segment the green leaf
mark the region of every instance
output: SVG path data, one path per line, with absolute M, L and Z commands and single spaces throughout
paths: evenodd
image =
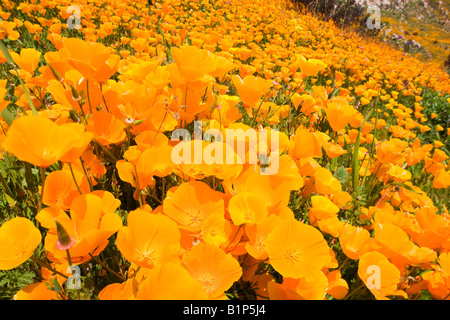
M 359 130 L 357 138 L 354 145 L 352 157 L 352 179 L 353 185 L 354 195 L 355 199 L 358 194 L 359 188 L 359 154 L 360 138 L 362 127 L 367 120 L 369 119 L 373 112 L 373 110 L 370 110 L 366 115 L 362 124 Z
M 356 140 L 354 145 L 352 157 L 352 176 L 353 188 L 356 196 L 357 192 L 358 194 L 359 182 L 359 153 L 360 137 L 360 133 L 362 132 L 359 132 Z
M 6 193 L 4 193 L 4 195 L 9 205 L 11 206 L 15 205 L 16 201 Z
M 334 174 L 334 177 L 338 179 L 341 183 L 342 184 L 346 182 L 348 177 L 348 173 L 344 166 L 340 166 L 336 171 Z
M 14 62 L 9 52 L 3 42 L 4 41 L 0 41 L 0 49 L 4 55 L 7 59 L 8 62 L 12 64 L 14 64 Z
M 5 108 L 0 114 L 1 116 L 8 125 L 9 126 L 11 126 L 12 122 L 14 121 L 15 117 L 9 110 Z
M 22 87 L 24 91 L 25 95 L 34 115 L 37 116 L 37 112 L 32 101 L 30 97 L 27 89 L 20 76 L 19 72 L 18 72 L 15 64 L 9 52 L 3 42 L 3 41 L 0 40 L 0 49 L 3 53 L 7 59 L 9 63 L 13 64 L 15 70 L 17 74 Z
M 393 185 L 399 186 L 404 188 L 411 192 L 418 194 L 416 193 L 419 193 L 410 186 L 403 183 L 397 182 L 393 182 Z

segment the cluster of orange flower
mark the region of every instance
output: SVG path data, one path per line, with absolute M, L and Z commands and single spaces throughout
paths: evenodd
M 66 299 L 64 293 L 49 289 L 55 278 L 62 288 L 70 275 L 67 267 L 95 261 L 118 279 L 99 292 L 98 299 L 227 299 L 226 292 L 236 284 L 248 284 L 257 299 L 316 299 L 357 297 L 363 288 L 369 290 L 376 299 L 417 297 L 424 289 L 436 299 L 450 297 L 450 216 L 444 204 L 439 208 L 430 193 L 450 187 L 448 160 L 444 142 L 423 143 L 419 136 L 431 129 L 423 112 L 421 92 L 425 86 L 446 95 L 450 93 L 449 75 L 435 65 L 427 65 L 379 43 L 363 39 L 304 13 L 295 12 L 287 2 L 275 0 L 253 1 L 229 0 L 210 1 L 164 0 L 149 8 L 146 1 L 80 1 L 81 29 L 67 29 L 71 0 L 28 1 L 15 7 L 13 1 L 5 0 L 0 15 L 0 38 L 11 47 L 8 53 L 0 53 L 3 79 L 0 83 L 0 111 L 15 118 L 1 120 L 0 144 L 4 161 L 13 157 L 38 169 L 35 179 L 40 183 L 34 217 L 13 217 L 0 226 L 0 270 L 10 270 L 31 259 L 42 267 L 41 279 L 17 292 L 15 299 Z M 225 134 L 225 130 L 270 129 L 279 142 L 276 148 L 267 140 L 267 150 L 279 159 L 279 170 L 273 175 L 264 174 L 264 164 L 249 161 L 251 147 L 247 139 L 245 163 L 232 163 L 228 161 L 173 163 L 173 152 L 179 143 L 196 143 L 171 139 L 175 129 L 190 129 L 194 121 L 202 120 L 203 130 L 214 129 Z M 118 251 L 127 268 L 120 270 L 98 258 L 109 245 Z M 200 152 L 223 151 L 228 145 L 220 141 L 201 141 Z M 426 192 L 412 182 L 415 174 L 430 180 Z M 22 46 L 25 39 L 46 44 L 47 51 Z M 358 271 L 345 278 L 341 271 L 354 261 Z M 41 242 L 45 250 L 45 260 L 34 255 Z M 125 186 L 132 189 L 131 197 L 124 198 Z M 19 76 L 24 86 L 10 86 Z M 447 136 L 450 130 L 439 126 L 436 130 Z M 22 22 L 8 11 L 27 19 Z

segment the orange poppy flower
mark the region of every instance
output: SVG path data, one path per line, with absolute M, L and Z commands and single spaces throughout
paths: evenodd
M 6 80 L 0 80 L 0 112 L 2 112 L 5 107 L 10 103 L 10 101 L 3 98 L 5 97 L 7 93 L 6 84 Z
M 119 144 L 126 139 L 125 125 L 112 114 L 99 111 L 94 111 L 91 118 L 86 126 L 86 130 L 93 133 L 93 139 L 99 143 L 103 145 L 115 144 Z
M 427 289 L 430 293 L 434 299 L 440 299 L 442 300 L 447 299 L 450 292 L 448 286 L 446 282 L 445 274 L 440 270 L 431 270 L 433 271 L 426 272 L 421 276 L 424 281 L 426 287 L 423 289 Z
M 245 192 L 241 192 L 236 195 L 232 197 L 229 203 L 228 209 L 230 213 L 230 217 L 235 225 L 239 225 L 244 224 L 251 225 L 260 223 L 261 221 L 265 219 L 268 213 L 264 197 L 259 194 L 255 193 Z
M 199 244 L 194 246 L 187 252 L 183 256 L 182 260 L 186 269 L 194 279 L 199 281 L 210 298 L 225 298 L 224 293 L 227 290 L 232 286 L 234 282 L 238 281 L 242 275 L 242 269 L 239 263 L 230 253 L 226 254 L 223 250 L 213 245 L 203 244 Z
M 400 182 L 404 182 L 410 180 L 412 176 L 411 172 L 399 166 L 395 165 L 394 165 L 388 170 L 387 174 L 389 178 L 389 176 L 395 181 Z
M 202 224 L 201 231 L 200 233 L 203 240 L 206 244 L 210 244 L 219 247 L 225 244 L 229 239 L 232 233 L 233 229 L 232 223 L 224 217 L 223 213 L 214 213 L 207 217 Z
M 322 155 L 321 146 L 318 138 L 316 134 L 304 128 L 300 127 L 296 130 L 292 152 L 292 156 L 296 159 L 306 158 L 313 157 L 321 157 Z
M 133 300 L 136 298 L 136 294 L 138 289 L 138 282 L 135 277 L 129 279 L 122 283 L 115 283 L 108 285 L 101 290 L 98 295 L 99 300 Z
M 140 209 L 138 209 L 128 214 L 127 219 L 127 226 L 122 227 L 117 234 L 117 247 L 128 261 L 145 268 L 153 268 L 157 265 L 178 259 L 177 255 L 180 244 L 180 232 L 176 224 L 166 216 L 153 214 Z
M 296 54 L 297 62 L 298 66 L 299 66 L 301 71 L 304 75 L 308 77 L 312 76 L 316 76 L 319 72 L 327 68 L 327 66 L 323 61 L 316 59 L 310 59 L 306 60 L 302 55 Z
M 89 193 L 77 196 L 72 202 L 70 208 L 70 217 L 63 211 L 51 207 L 41 210 L 36 217 L 43 227 L 48 229 L 45 241 L 45 249 L 50 260 L 58 263 L 67 262 L 67 254 L 65 250 L 60 248 L 58 237 L 56 220 L 66 231 L 69 236 L 73 241 L 73 245 L 68 249 L 72 260 L 73 264 L 79 264 L 91 259 L 90 254 L 95 256 L 102 252 L 108 243 L 108 238 L 118 231 L 122 225 L 122 220 L 115 212 L 115 207 L 110 208 L 106 213 L 103 209 L 104 202 L 100 196 L 96 194 Z
M 73 199 L 79 195 L 79 192 L 70 171 L 68 170 L 58 170 L 52 172 L 47 176 L 43 196 L 43 203 L 48 206 L 56 207 L 63 210 L 69 209 Z M 83 193 L 88 193 L 90 189 L 88 182 L 83 173 L 77 174 L 74 171 L 75 178 L 79 187 Z
M 34 252 L 34 251 L 40 243 L 42 238 L 39 229 L 37 229 L 31 221 L 22 217 L 16 217 L 3 223 L 0 228 L 0 270 L 10 270 L 24 263 Z
M 120 179 L 125 182 L 129 183 L 135 188 L 137 188 L 138 184 L 140 189 L 144 189 L 155 184 L 155 180 L 154 180 L 153 176 L 146 175 L 142 172 L 137 172 L 137 171 L 135 166 L 131 163 L 125 160 L 120 160 L 116 162 L 116 168 Z
M 343 251 L 345 255 L 351 259 L 355 260 L 359 259 L 361 255 L 371 249 L 370 244 L 371 237 L 369 232 L 365 229 L 361 227 L 357 227 L 347 224 L 343 226 L 343 227 L 339 235 L 339 241 L 341 245 Z
M 323 233 L 327 233 L 333 236 L 334 237 L 339 237 L 344 227 L 344 222 L 340 221 L 337 216 L 335 216 L 330 218 L 324 219 L 318 221 L 318 226 Z
M 270 264 L 280 273 L 285 277 L 298 278 L 304 277 L 307 280 L 315 279 L 325 265 L 330 261 L 329 248 L 322 234 L 318 230 L 311 226 L 292 219 L 287 219 L 280 222 L 268 236 L 265 243 L 265 247 L 269 258 Z
M 335 158 L 347 153 L 347 151 L 338 144 L 327 142 L 323 144 L 323 147 L 327 155 L 330 159 Z
M 335 217 L 339 211 L 339 207 L 338 207 L 328 198 L 324 196 L 312 196 L 311 198 L 312 206 L 309 212 L 309 214 L 313 216 L 315 219 L 320 220 Z
M 19 160 L 26 161 L 40 167 L 48 167 L 62 158 L 71 150 L 74 145 L 78 145 L 80 137 L 78 132 L 70 126 L 58 125 L 47 118 L 36 116 L 24 116 L 14 120 L 7 133 L 7 136 L 2 146 L 7 151 L 15 155 Z
M 210 188 L 208 185 L 200 181 L 192 181 L 181 184 L 173 191 L 169 190 L 163 203 L 163 212 L 178 223 L 181 228 L 195 232 L 201 229 L 203 221 L 209 216 L 216 213 L 224 214 L 224 205 L 223 194 Z
M 345 126 L 357 115 L 357 110 L 346 101 L 343 99 L 335 98 L 327 102 L 327 106 L 326 110 L 327 118 L 333 131 L 337 132 L 345 128 Z
M 299 105 L 301 107 L 301 111 L 307 116 L 311 114 L 314 110 L 314 105 L 316 104 L 316 100 L 311 96 L 307 94 L 303 94 L 301 95 L 298 93 L 296 93 L 292 95 L 291 100 L 293 103 L 295 108 L 298 109 Z
M 333 176 L 331 172 L 328 169 L 320 167 L 322 168 L 317 169 L 315 173 L 315 187 L 318 193 L 327 195 L 328 194 L 332 194 L 340 192 L 342 188 L 340 181 L 334 177 Z
M 137 145 L 137 148 L 142 152 L 151 147 L 156 147 L 166 145 L 170 144 L 169 143 L 169 139 L 165 135 L 160 132 L 159 133 L 155 131 L 150 130 L 146 130 L 146 131 L 141 132 L 135 137 L 135 141 Z
M 79 138 L 77 142 L 72 147 L 69 151 L 65 153 L 63 157 L 59 160 L 66 163 L 70 163 L 78 160 L 85 151 L 93 138 L 93 133 L 85 131 L 85 127 L 81 124 L 77 123 L 68 123 L 63 125 L 72 128 L 79 134 Z
M 57 292 L 48 288 L 46 281 L 42 281 L 40 282 L 34 283 L 26 286 L 16 293 L 13 298 L 15 300 L 57 300 L 58 296 Z
M 407 142 L 396 138 L 391 139 L 383 142 L 378 145 L 376 149 L 377 156 L 379 161 L 383 163 L 396 163 L 402 160 L 404 156 L 403 152 L 406 148 L 408 146 Z
M 149 148 L 142 153 L 136 165 L 136 168 L 138 172 L 138 175 L 142 174 L 145 178 L 143 179 L 149 180 L 153 176 L 164 177 L 171 174 L 173 170 L 174 166 L 172 159 L 172 151 L 173 147 L 167 145 L 161 146 Z
M 178 264 L 172 263 L 166 263 L 157 266 L 150 271 L 145 279 L 139 285 L 137 296 L 137 300 L 207 300 L 208 296 L 201 283 L 192 277 L 187 270 Z
M 3 52 L 1 50 L 0 53 L 0 64 L 1 64 L 7 61 L 7 59 Z
M 450 186 L 450 172 L 444 169 L 441 169 L 434 172 L 433 173 L 434 177 L 433 182 L 433 188 L 438 189 L 442 188 L 446 188 Z
M 338 299 L 343 299 L 347 294 L 349 289 L 347 281 L 341 277 L 341 273 L 340 270 L 335 270 L 331 272 L 330 272 L 326 275 L 328 282 L 327 294 L 331 295 L 333 298 Z
M 374 226 L 375 231 L 374 234 L 375 243 L 379 246 L 376 250 L 383 254 L 386 258 L 390 259 L 398 256 L 402 256 L 406 258 L 413 258 L 415 251 L 415 245 L 409 238 L 406 232 L 399 227 L 390 223 L 375 223 Z
M 95 79 L 98 81 L 103 82 L 115 73 L 120 57 L 116 57 L 112 56 L 112 50 L 109 48 L 98 42 L 90 42 L 77 38 L 67 38 L 63 40 L 63 48 L 59 49 L 60 54 L 68 60 L 69 64 L 80 72 L 85 79 Z
M 314 279 L 298 278 L 300 279 L 285 277 L 282 284 L 276 283 L 274 281 L 268 282 L 267 287 L 270 299 L 273 300 L 324 300 L 327 289 L 328 281 L 326 276 L 322 272 L 318 273 Z
M 24 48 L 20 50 L 20 55 L 15 52 L 12 51 L 10 52 L 11 56 L 16 64 L 23 70 L 31 74 L 35 71 L 38 65 L 41 56 L 41 52 L 40 52 L 33 48 Z
M 17 31 L 13 29 L 15 29 L 17 25 L 16 22 L 3 20 L 1 21 L 0 22 L 0 29 L 4 30 L 8 36 L 8 39 L 12 41 L 19 39 L 20 35 L 21 34 Z
M 269 90 L 272 85 L 271 82 L 262 78 L 250 75 L 248 75 L 242 79 L 238 75 L 233 75 L 232 80 L 238 92 L 240 98 L 245 107 L 249 108 L 255 106 L 258 100 L 262 98 L 264 94 L 268 93 Z
M 215 141 L 211 143 L 206 143 L 202 145 L 202 161 L 201 170 L 205 176 L 214 176 L 219 179 L 223 179 L 238 176 L 244 166 L 240 163 L 240 158 L 232 147 L 227 143 L 219 141 Z
M 265 246 L 265 242 L 268 236 L 275 226 L 280 222 L 282 218 L 274 214 L 271 214 L 261 222 L 252 226 L 248 225 L 245 226 L 245 233 L 249 240 L 245 245 L 247 252 L 254 258 L 263 260 L 267 258 L 267 254 Z
M 178 72 L 185 81 L 190 82 L 198 80 L 216 68 L 216 60 L 213 55 L 208 51 L 204 49 L 200 49 L 195 46 L 186 46 L 179 48 L 172 48 L 171 51 L 175 64 L 168 65 L 170 72 Z
M 392 264 L 389 261 L 383 254 L 375 251 L 363 254 L 359 260 L 358 269 L 358 274 L 361 279 L 374 295 L 378 299 L 387 299 L 386 297 L 390 295 L 400 295 L 407 299 L 407 296 L 405 292 L 397 289 L 400 279 L 400 271 Z

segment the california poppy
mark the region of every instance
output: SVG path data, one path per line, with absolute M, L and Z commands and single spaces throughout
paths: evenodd
M 34 251 L 41 242 L 41 233 L 30 220 L 22 217 L 16 217 L 3 223 L 0 228 L 0 270 L 9 270 L 14 268 L 25 262 L 34 252 Z
M 99 300 L 135 300 L 138 287 L 138 282 L 135 278 L 131 278 L 126 281 L 122 283 L 116 283 L 110 284 L 103 288 L 98 294 Z
M 126 139 L 125 125 L 112 114 L 99 111 L 94 111 L 91 118 L 86 126 L 86 131 L 93 133 L 93 139 L 102 145 L 118 144 L 122 142 Z
M 80 135 L 76 130 L 69 126 L 58 125 L 52 121 L 46 118 L 37 116 L 24 116 L 15 120 L 7 132 L 7 136 L 2 146 L 7 151 L 15 155 L 20 160 L 29 162 L 37 166 L 44 167 L 48 167 L 65 156 L 74 146 L 79 144 Z
M 275 214 L 271 214 L 266 218 L 258 224 L 250 225 L 245 225 L 245 233 L 249 240 L 245 245 L 247 252 L 254 258 L 263 260 L 267 258 L 267 254 L 265 246 L 266 239 L 276 225 L 280 222 L 282 218 Z
M 49 229 L 45 239 L 45 247 L 48 253 L 48 257 L 52 261 L 60 263 L 67 261 L 67 254 L 65 250 L 61 250 L 58 243 L 57 222 L 61 225 L 73 241 L 72 247 L 68 248 L 73 264 L 79 264 L 89 260 L 91 255 L 96 256 L 107 246 L 109 237 L 118 231 L 122 225 L 122 221 L 118 215 L 111 209 L 104 213 L 102 206 L 103 202 L 101 197 L 96 194 L 88 193 L 76 197 L 72 202 L 70 208 L 70 218 L 64 211 L 50 207 L 42 209 L 36 217 L 43 227 Z
M 250 225 L 256 224 L 262 221 L 267 215 L 267 209 L 264 198 L 260 195 L 256 193 L 245 192 L 241 192 L 231 198 L 228 209 L 232 220 L 235 225 L 247 224 Z
M 49 289 L 48 284 L 44 281 L 33 283 L 24 287 L 15 294 L 13 298 L 15 300 L 57 300 L 58 296 L 56 291 Z
M 323 61 L 316 59 L 305 59 L 302 55 L 298 54 L 296 54 L 297 61 L 297 65 L 299 66 L 302 73 L 306 76 L 316 76 L 320 71 L 324 70 L 327 66 Z
M 171 72 L 178 72 L 185 81 L 190 82 L 196 81 L 202 77 L 206 74 L 216 69 L 216 61 L 213 54 L 208 51 L 204 49 L 200 49 L 195 46 L 185 46 L 180 48 L 172 48 L 171 52 L 175 63 L 168 66 Z
M 312 206 L 309 212 L 309 214 L 313 216 L 316 219 L 320 220 L 334 217 L 339 211 L 339 207 L 338 207 L 328 198 L 324 196 L 312 196 L 311 198 Z
M 176 260 L 180 241 L 180 233 L 175 222 L 163 215 L 152 214 L 140 209 L 138 209 L 128 214 L 127 219 L 127 226 L 122 227 L 119 231 L 117 237 L 117 247 L 125 258 L 139 266 L 147 268 L 153 268 L 158 265 L 171 261 Z
M 294 159 L 298 159 L 312 157 L 321 157 L 322 155 L 321 146 L 318 138 L 314 132 L 312 132 L 305 128 L 300 127 L 295 131 L 294 143 L 292 151 L 292 155 Z
M 174 166 L 172 159 L 172 147 L 167 145 L 161 146 L 150 148 L 142 152 L 136 165 L 136 170 L 144 176 L 146 180 L 151 179 L 152 176 L 164 177 L 172 173 Z
M 315 175 L 315 187 L 318 193 L 321 194 L 325 195 L 332 194 L 339 192 L 343 189 L 339 180 L 335 178 L 329 170 L 325 168 L 320 168 L 316 170 Z
M 74 198 L 78 196 L 80 192 L 87 193 L 90 191 L 89 186 L 84 174 L 78 175 L 74 173 L 73 177 L 69 170 L 58 170 L 52 172 L 47 176 L 43 196 L 43 202 L 45 205 L 59 208 L 63 210 L 68 210 Z
M 275 300 L 323 300 L 327 291 L 328 281 L 326 276 L 321 272 L 316 274 L 315 279 L 299 278 L 294 278 L 284 277 L 282 285 L 271 281 L 268 284 L 268 291 L 270 299 Z
M 11 56 L 16 64 L 23 70 L 31 74 L 35 71 L 38 65 L 41 56 L 41 52 L 40 52 L 33 48 L 24 48 L 20 50 L 20 55 L 12 51 L 10 52 Z
M 269 90 L 272 85 L 269 81 L 262 78 L 250 75 L 247 76 L 243 79 L 235 74 L 232 78 L 233 83 L 238 91 L 239 96 L 245 107 L 254 107 L 258 100 L 262 98 L 264 94 L 268 93 Z
M 339 241 L 341 245 L 343 251 L 345 255 L 350 258 L 356 260 L 360 258 L 362 254 L 372 249 L 370 245 L 372 239 L 369 232 L 365 229 L 361 227 L 356 227 L 352 225 L 347 224 L 343 226 L 339 235 Z
M 224 214 L 224 205 L 223 194 L 212 189 L 206 184 L 200 181 L 192 181 L 184 183 L 179 186 L 172 192 L 169 191 L 163 203 L 163 212 L 178 223 L 180 227 L 192 231 L 198 231 L 201 229 L 203 221 L 209 216 L 215 213 L 219 213 Z
M 200 282 L 208 296 L 212 298 L 225 298 L 224 293 L 226 291 L 232 286 L 234 282 L 238 281 L 242 274 L 242 269 L 240 266 L 238 261 L 229 253 L 226 254 L 223 250 L 213 245 L 205 244 L 199 244 L 192 247 L 188 252 L 184 253 L 182 260 L 186 269 L 192 277 Z
M 343 99 L 334 98 L 334 99 L 328 101 L 327 103 L 326 112 L 328 120 L 333 131 L 337 132 L 345 128 L 345 126 L 357 115 L 357 110 L 346 101 Z
M 340 270 L 338 270 L 340 269 L 329 272 L 326 276 L 328 280 L 328 284 L 327 293 L 336 299 L 342 299 L 347 295 L 349 288 L 348 284 L 346 280 L 342 278 Z
M 111 49 L 98 42 L 90 42 L 75 38 L 66 38 L 63 42 L 63 46 L 59 51 L 61 55 L 67 59 L 69 63 L 83 75 L 87 79 L 94 79 L 101 82 L 104 82 L 115 73 L 119 61 L 119 57 L 112 54 Z
M 330 259 L 328 246 L 320 231 L 311 226 L 292 219 L 287 219 L 280 222 L 268 236 L 265 243 L 265 247 L 269 258 L 270 264 L 280 273 L 285 277 L 298 278 L 303 277 L 306 279 L 314 279 Z
M 201 283 L 190 275 L 187 270 L 180 265 L 172 262 L 158 265 L 150 271 L 145 279 L 140 283 L 136 297 L 139 300 L 206 300 L 209 298 Z
M 222 213 L 215 213 L 208 216 L 202 224 L 201 231 L 201 237 L 206 244 L 211 244 L 219 247 L 227 243 L 233 231 L 232 222 L 226 219 Z
M 397 289 L 400 281 L 400 271 L 392 264 L 389 261 L 383 254 L 373 251 L 374 252 L 369 252 L 362 255 L 359 261 L 358 268 L 358 274 L 364 283 L 370 290 L 374 294 L 377 299 L 386 299 L 387 296 L 392 295 L 399 295 L 405 297 L 407 297 L 405 292 Z

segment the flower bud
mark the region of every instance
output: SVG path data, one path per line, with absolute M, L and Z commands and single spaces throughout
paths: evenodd
M 62 225 L 55 219 L 55 221 L 57 228 L 58 241 L 57 242 L 57 248 L 61 250 L 66 250 L 70 248 L 74 243 L 74 242 L 73 238 L 69 235 Z

